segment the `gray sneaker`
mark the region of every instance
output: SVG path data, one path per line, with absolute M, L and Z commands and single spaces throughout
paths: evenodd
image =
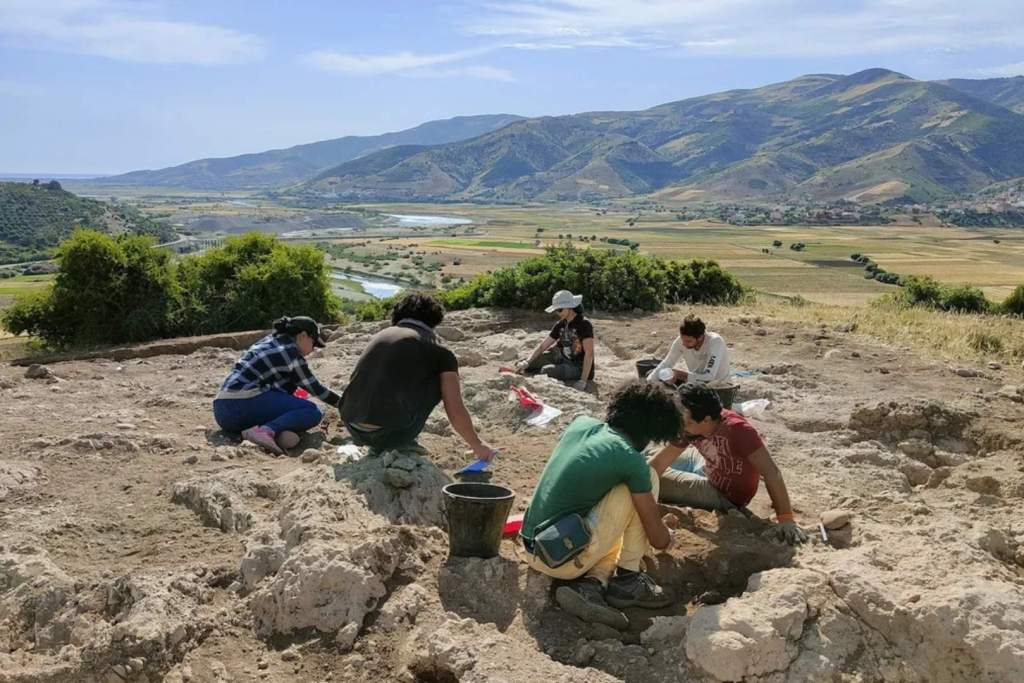
M 608 606 L 604 598 L 604 589 L 600 581 L 593 577 L 582 577 L 557 587 L 555 594 L 555 599 L 558 605 L 565 611 L 588 623 L 595 622 L 603 624 L 619 630 L 625 630 L 629 624 L 627 617 L 621 612 Z
M 608 604 L 620 609 L 627 607 L 658 608 L 666 606 L 672 602 L 672 597 L 647 574 L 643 572 L 637 572 L 626 576 L 616 576 L 611 579 L 605 595 Z

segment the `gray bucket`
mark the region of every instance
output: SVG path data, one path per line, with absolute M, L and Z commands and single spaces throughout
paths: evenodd
M 511 489 L 495 484 L 473 482 L 448 484 L 442 488 L 445 513 L 448 523 L 450 556 L 455 557 L 473 557 L 490 558 L 498 555 L 504 525 L 513 503 L 515 495 Z

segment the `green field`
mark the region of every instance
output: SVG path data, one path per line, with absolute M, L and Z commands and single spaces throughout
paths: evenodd
M 0 279 L 0 307 L 4 307 L 10 304 L 17 296 L 42 291 L 52 286 L 55 275 L 36 275 L 26 276 L 20 275 L 13 278 Z

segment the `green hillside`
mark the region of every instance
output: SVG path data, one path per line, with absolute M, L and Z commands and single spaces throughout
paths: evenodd
M 1018 113 L 1024 114 L 1024 75 L 1006 78 L 976 79 L 951 79 L 938 82 L 979 98 L 1007 108 Z
M 850 75 L 816 74 L 751 90 L 736 90 L 679 101 L 636 112 L 599 112 L 521 120 L 470 140 L 431 147 L 402 147 L 371 154 L 328 170 L 299 187 L 302 193 L 363 200 L 470 201 L 500 202 L 585 200 L 653 194 L 660 199 L 686 201 L 783 198 L 887 200 L 897 197 L 925 200 L 972 192 L 1000 180 L 1024 176 L 1024 115 L 942 83 L 919 81 L 886 69 L 872 69 Z
M 223 158 L 209 158 L 158 170 L 137 171 L 91 181 L 91 183 L 124 186 L 169 187 L 214 190 L 249 189 L 267 189 L 291 184 L 308 179 L 325 169 L 370 153 L 400 145 L 434 145 L 472 138 L 497 129 L 521 117 L 501 114 L 462 117 L 428 122 L 407 130 L 372 136 L 350 136 L 263 152 Z
M 9 263 L 48 257 L 51 249 L 68 236 L 79 226 L 116 233 L 125 231 L 153 235 L 162 241 L 174 236 L 169 227 L 143 215 L 133 208 L 84 198 L 63 190 L 57 181 L 45 183 L 0 182 L 0 263 Z

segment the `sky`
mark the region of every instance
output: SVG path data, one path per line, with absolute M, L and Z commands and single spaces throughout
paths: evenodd
M 228 156 L 349 135 L 373 135 L 457 115 L 509 113 L 531 116 L 602 110 L 634 110 L 727 89 L 756 87 L 810 73 L 852 73 L 872 66 L 889 68 L 919 79 L 1004 77 L 1024 74 L 1024 3 L 1019 0 L 553 0 L 294 0 L 0 0 L 0 173 L 112 173 L 167 166 L 205 157 Z

